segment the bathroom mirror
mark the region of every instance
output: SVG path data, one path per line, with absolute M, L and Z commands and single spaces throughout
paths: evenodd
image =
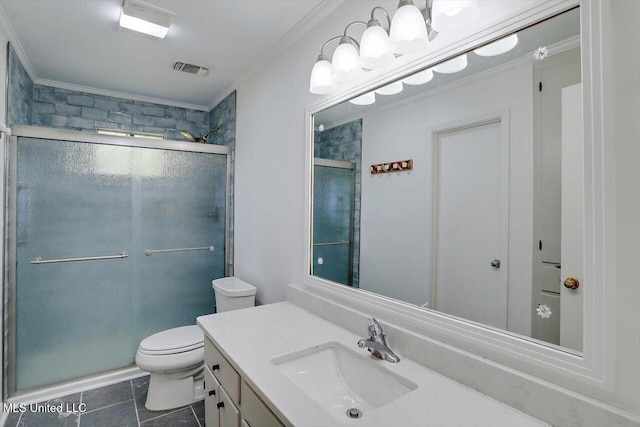
M 580 11 L 577 7 L 514 33 L 313 115 L 312 228 L 310 275 L 522 336 L 575 353 L 582 353 L 583 291 L 579 283 L 583 275 L 583 165 L 580 29 Z

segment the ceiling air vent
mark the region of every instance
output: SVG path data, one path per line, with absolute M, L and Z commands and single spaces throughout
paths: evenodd
M 175 70 L 180 71 L 201 76 L 202 76 L 208 73 L 209 69 L 204 67 L 183 62 L 177 61 L 171 66 Z

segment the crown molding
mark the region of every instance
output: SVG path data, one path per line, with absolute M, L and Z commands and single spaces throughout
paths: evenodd
M 256 72 L 266 62 L 287 49 L 309 32 L 312 28 L 319 24 L 322 20 L 341 5 L 343 4 L 344 0 L 323 0 L 299 21 L 295 26 L 284 35 L 254 63 L 255 64 L 239 77 L 223 92 L 223 96 L 216 97 L 209 106 L 209 110 L 213 109 L 216 105 L 227 97 L 231 93 L 244 81 Z
M 20 60 L 31 79 L 34 81 L 38 79 L 38 77 L 23 48 L 12 26 L 1 5 L 0 6 L 0 30 L 10 43 L 12 48 Z
M 37 78 L 34 82 L 34 84 L 53 87 L 87 93 L 131 100 L 135 101 L 144 102 L 182 108 L 209 112 L 211 110 L 205 105 L 185 103 L 181 102 L 133 94 L 129 93 L 74 84 L 53 80 Z

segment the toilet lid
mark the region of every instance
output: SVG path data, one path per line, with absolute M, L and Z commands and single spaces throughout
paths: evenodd
M 204 343 L 204 335 L 202 330 L 196 325 L 191 325 L 171 329 L 159 332 L 144 339 L 140 344 L 140 350 L 150 353 L 172 354 L 196 349 L 202 347 Z

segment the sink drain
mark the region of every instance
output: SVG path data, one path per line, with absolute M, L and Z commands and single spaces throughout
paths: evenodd
M 362 417 L 362 411 L 356 408 L 351 408 L 346 411 L 346 415 L 350 418 L 358 418 Z

